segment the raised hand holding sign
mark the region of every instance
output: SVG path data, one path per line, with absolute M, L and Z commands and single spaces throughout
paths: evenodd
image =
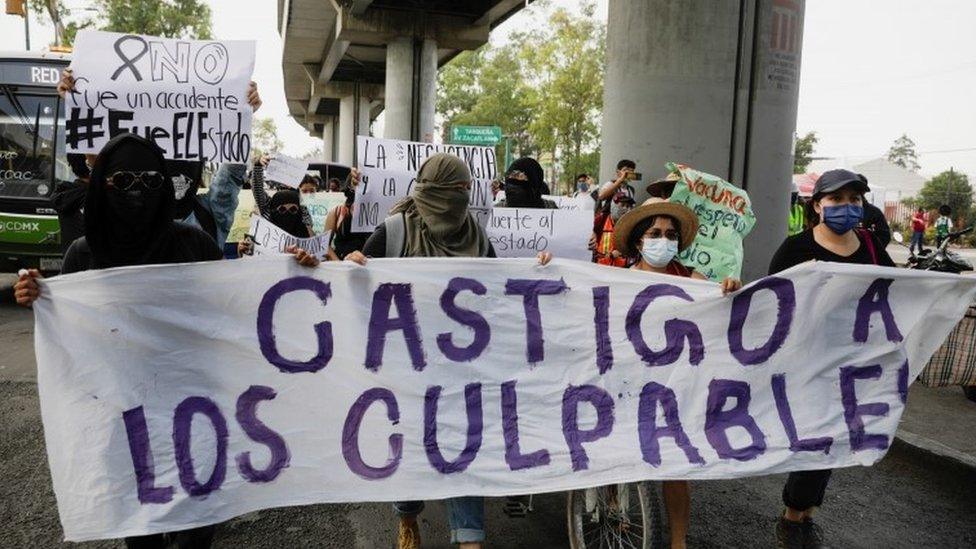
M 198 161 L 244 163 L 250 154 L 252 105 L 257 94 L 250 81 L 254 63 L 254 43 L 250 41 L 198 41 L 92 31 L 81 31 L 76 39 L 70 86 L 59 85 L 59 90 L 65 93 L 67 115 L 66 136 L 68 152 L 97 153 L 107 141 L 119 133 L 130 132 L 144 136 L 159 146 L 167 159 Z

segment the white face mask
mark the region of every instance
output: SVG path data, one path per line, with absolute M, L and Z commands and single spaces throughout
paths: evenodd
M 678 253 L 678 242 L 661 237 L 663 238 L 645 238 L 643 244 L 641 252 L 642 257 L 647 263 L 656 268 L 662 268 L 667 266 Z

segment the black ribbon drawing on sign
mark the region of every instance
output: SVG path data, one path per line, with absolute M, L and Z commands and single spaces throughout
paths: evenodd
M 111 77 L 112 81 L 117 80 L 121 73 L 126 69 L 130 69 L 137 82 L 142 80 L 141 74 L 135 64 L 138 60 L 145 56 L 149 49 L 148 44 L 141 37 L 133 35 L 127 35 L 118 39 L 113 46 L 117 54 L 124 64 L 118 67 Z M 138 42 L 142 45 L 142 49 L 138 54 L 131 58 L 122 51 L 122 44 L 127 41 L 134 41 Z

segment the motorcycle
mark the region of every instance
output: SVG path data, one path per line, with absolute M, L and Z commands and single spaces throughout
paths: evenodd
M 973 231 L 973 225 L 964 229 L 949 234 L 934 252 L 930 249 L 923 247 L 917 256 L 910 247 L 910 254 L 906 267 L 913 269 L 959 274 L 965 271 L 975 270 L 972 264 L 958 253 L 948 249 L 948 245 L 960 237 Z M 904 243 L 904 239 L 902 235 L 896 232 L 893 236 L 894 240 L 904 247 L 909 248 Z
M 973 264 L 959 254 L 948 249 L 948 245 L 953 241 L 958 240 L 960 236 L 973 232 L 973 225 L 962 230 L 950 233 L 935 251 L 923 247 L 917 256 L 910 247 L 910 254 L 906 267 L 913 269 L 940 272 L 959 274 L 965 271 L 974 270 Z M 963 390 L 967 398 L 971 401 L 976 402 L 976 386 L 963 386 Z M 892 237 L 900 244 L 905 247 L 903 235 L 896 233 Z

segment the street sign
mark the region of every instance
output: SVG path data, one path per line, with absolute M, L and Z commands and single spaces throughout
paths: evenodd
M 493 146 L 499 143 L 502 139 L 502 131 L 500 127 L 496 126 L 459 126 L 451 127 L 451 142 L 454 144 L 477 145 Z

